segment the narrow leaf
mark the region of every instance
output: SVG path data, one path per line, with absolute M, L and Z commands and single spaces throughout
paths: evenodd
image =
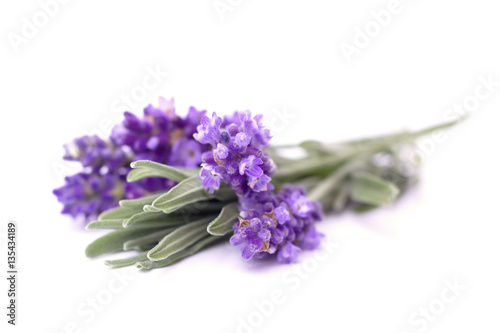
M 397 197 L 399 193 L 399 189 L 392 183 L 372 174 L 364 172 L 361 172 L 354 175 L 353 178 L 350 196 L 352 200 L 364 204 L 380 206 L 392 203 Z
M 108 219 L 104 220 L 101 220 L 93 221 L 87 224 L 85 228 L 89 230 L 94 229 L 123 229 L 123 222 L 127 219 Z
M 339 212 L 346 208 L 347 205 L 349 201 L 349 197 L 350 191 L 349 186 L 345 185 L 344 185 L 340 187 L 339 191 L 335 194 L 333 202 L 331 203 L 332 207 L 335 212 Z
M 139 212 L 142 211 L 142 206 L 139 210 L 139 208 L 124 207 L 115 207 L 117 208 L 110 209 L 105 211 L 99 215 L 98 220 L 117 219 L 128 218 L 134 214 Z
M 225 235 L 227 233 L 233 230 L 233 225 L 237 218 L 240 212 L 236 203 L 232 203 L 225 206 L 217 218 L 212 221 L 207 227 L 207 231 L 212 235 L 219 236 Z
M 130 171 L 127 177 L 127 181 L 130 182 L 136 181 L 144 178 L 151 177 L 160 177 L 170 179 L 174 181 L 179 182 L 185 179 L 198 174 L 200 169 L 176 168 L 163 164 L 147 160 L 139 160 L 131 163 L 131 167 L 135 170 Z
M 361 166 L 364 162 L 366 158 L 365 155 L 361 155 L 357 158 L 345 163 L 320 182 L 309 192 L 308 197 L 311 200 L 315 201 L 319 201 L 326 202 L 331 200 L 326 200 L 333 192 L 339 188 L 342 181 L 352 172 Z
M 113 260 L 105 260 L 104 263 L 105 265 L 110 266 L 113 268 L 120 268 L 130 266 L 142 261 L 147 260 L 147 252 L 144 252 L 140 254 L 135 256 L 129 257 L 123 259 Z
M 124 225 L 128 219 L 119 219 L 101 220 L 93 221 L 86 225 L 86 229 L 90 230 L 93 229 L 113 229 L 117 230 L 122 229 L 129 229 L 129 230 L 153 228 L 169 227 L 179 225 L 185 223 L 185 219 L 178 215 L 176 219 L 170 218 L 162 220 L 154 219 L 146 220 L 142 220 L 134 224 L 130 225 Z
M 123 248 L 125 251 L 133 248 L 151 244 L 155 243 L 159 241 L 163 238 L 170 233 L 175 230 L 175 226 L 174 228 L 169 228 L 163 229 L 147 235 L 140 237 L 127 241 L 123 244 Z
M 151 204 L 153 201 L 161 195 L 165 193 L 166 192 L 159 192 L 161 193 L 156 193 L 151 195 L 142 197 L 135 199 L 130 199 L 120 200 L 118 204 L 122 207 L 139 208 L 143 209 L 143 206 Z
M 148 258 L 152 261 L 156 261 L 165 259 L 171 255 L 184 249 L 208 235 L 206 228 L 209 221 L 213 219 L 213 216 L 208 218 L 205 218 L 178 228 L 174 231 L 163 238 L 157 246 L 156 246 L 148 252 Z
M 133 215 L 129 218 L 124 220 L 123 223 L 123 227 L 127 228 L 135 224 L 137 224 L 141 222 L 158 221 L 168 221 L 174 218 L 170 215 L 168 215 L 162 212 L 147 212 L 143 211 Z M 177 220 L 178 220 L 178 216 L 173 217 Z
M 171 189 L 166 193 L 158 197 L 152 204 L 153 207 L 167 213 L 173 212 L 183 206 L 195 202 L 207 200 L 213 197 L 203 188 L 201 180 L 200 180 L 195 177 L 191 177 L 182 181 Z
M 95 241 L 88 245 L 85 251 L 87 257 L 93 258 L 106 253 L 117 252 L 123 250 L 123 245 L 126 241 L 146 235 L 156 231 L 151 229 L 140 229 L 138 230 L 116 230 L 109 233 L 95 240 Z
M 166 267 L 175 263 L 198 252 L 204 248 L 210 245 L 225 239 L 224 237 L 218 237 L 210 236 L 199 241 L 193 245 L 185 249 L 175 253 L 171 255 L 167 258 L 162 260 L 156 261 L 145 260 L 136 263 L 136 267 L 144 269 L 152 269 L 157 268 Z
M 160 212 L 162 211 L 156 208 L 151 205 L 146 205 L 143 207 L 143 211 L 146 212 Z

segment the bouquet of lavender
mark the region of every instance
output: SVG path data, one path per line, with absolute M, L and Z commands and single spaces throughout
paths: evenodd
M 176 115 L 173 102 L 160 98 L 160 107 L 146 106 L 143 119 L 126 112 L 124 121 L 115 127 L 107 140 L 95 136 L 80 137 L 66 147 L 65 159 L 81 162 L 83 171 L 66 179 L 66 184 L 53 192 L 64 205 L 63 213 L 95 220 L 87 224 L 86 229 L 109 229 L 113 231 L 89 244 L 85 254 L 91 258 L 114 252 L 134 252 L 130 257 L 104 262 L 111 267 L 135 266 L 147 270 L 171 265 L 215 243 L 227 240 L 241 251 L 241 257 L 247 260 L 273 256 L 282 264 L 296 261 L 300 251 L 317 249 L 323 235 L 314 228 L 325 213 L 346 210 L 365 211 L 391 203 L 416 182 L 419 161 L 412 157 L 415 151 L 414 142 L 419 137 L 456 124 L 459 120 L 415 132 L 407 132 L 335 144 L 308 141 L 288 146 L 270 146 L 271 133 L 262 125 L 262 115 L 253 116 L 248 110 L 222 117 L 191 107 L 185 119 Z M 305 157 L 290 159 L 285 152 L 290 148 L 303 150 Z

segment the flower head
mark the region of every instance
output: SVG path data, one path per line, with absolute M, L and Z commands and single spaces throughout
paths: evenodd
M 194 138 L 201 143 L 205 144 L 209 144 L 215 147 L 220 140 L 220 127 L 222 123 L 222 118 L 218 117 L 216 113 L 214 112 L 211 119 L 207 116 L 202 117 L 200 125 L 196 128 L 198 132 L 194 134 Z
M 145 159 L 177 166 L 187 166 L 182 161 L 184 157 L 190 157 L 187 159 L 189 166 L 198 166 L 201 161 L 201 151 L 207 149 L 191 138 L 195 130 L 195 125 L 203 116 L 206 111 L 199 111 L 192 107 L 189 109 L 188 117 L 184 119 L 176 115 L 173 100 L 167 100 L 161 97 L 157 108 L 149 104 L 144 110 L 144 115 L 141 119 L 132 113 L 126 112 L 124 121 L 113 128 L 110 139 L 116 146 L 126 146 L 130 148 L 135 156 L 135 160 L 141 159 Z M 187 148 L 187 156 L 182 156 L 182 148 Z
M 241 247 L 242 257 L 246 259 L 262 257 L 277 252 L 277 260 L 282 263 L 294 262 L 297 258 L 298 252 L 302 249 L 310 250 L 318 247 L 322 234 L 316 231 L 314 223 L 322 218 L 321 204 L 309 201 L 305 196 L 305 188 L 298 186 L 286 185 L 276 193 L 270 191 L 257 193 L 253 195 L 240 198 L 240 217 L 233 227 L 234 233 L 230 240 L 231 244 Z M 300 206 L 308 209 L 296 209 Z
M 208 146 L 192 139 L 197 126 L 205 114 L 205 111 L 199 111 L 193 107 L 190 108 L 187 117 L 183 118 L 176 115 L 173 99 L 169 100 L 160 97 L 158 106 L 149 105 L 145 108 L 143 117 L 139 117 L 132 113 L 125 111 L 123 121 L 112 129 L 111 137 L 105 140 L 97 136 L 86 136 L 75 139 L 72 143 L 65 145 L 65 152 L 64 159 L 81 163 L 84 168 L 79 174 L 66 178 L 66 184 L 53 192 L 64 205 L 63 213 L 74 216 L 81 214 L 87 217 L 96 215 L 105 210 L 117 205 L 119 200 L 136 198 L 170 188 L 176 184 L 172 180 L 160 178 L 147 178 L 131 183 L 126 183 L 126 176 L 130 169 L 130 162 L 145 159 L 180 167 L 198 167 L 202 160 L 202 153 L 208 150 Z
M 125 147 L 120 146 L 116 146 L 110 142 L 102 139 L 96 135 L 91 136 L 85 136 L 74 139 L 71 143 L 64 145 L 65 153 L 63 157 L 66 160 L 73 161 L 77 161 L 81 163 L 83 167 L 89 167 L 94 169 L 98 169 L 104 165 L 113 170 L 119 169 L 121 167 L 130 163 L 133 153 Z
M 210 184 L 210 187 L 204 186 L 211 191 L 219 189 L 212 186 L 220 184 L 220 180 L 227 182 L 238 195 L 243 196 L 249 193 L 265 191 L 273 189 L 270 176 L 276 169 L 274 162 L 263 150 L 271 137 L 269 131 L 262 126 L 262 115 L 252 117 L 250 111 L 235 112 L 232 116 L 222 119 L 213 112 L 212 117 L 204 116 L 194 135 L 195 139 L 204 144 L 212 145 L 212 151 L 202 155 L 203 167 L 199 177 L 204 180 L 204 184 Z M 217 169 L 217 175 L 218 182 L 209 182 L 205 180 L 208 175 L 206 170 L 214 170 Z
M 94 215 L 96 212 L 105 210 L 114 206 L 118 200 L 122 198 L 122 180 L 117 175 L 109 175 L 89 174 L 81 172 L 65 178 L 65 185 L 53 191 L 59 201 L 64 204 L 62 214 L 68 214 L 75 217 L 81 214 L 87 217 Z

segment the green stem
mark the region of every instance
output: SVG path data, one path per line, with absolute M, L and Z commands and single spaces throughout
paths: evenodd
M 360 153 L 373 154 L 386 149 L 392 145 L 400 142 L 413 140 L 419 137 L 433 132 L 451 127 L 460 122 L 462 118 L 451 122 L 438 125 L 414 132 L 404 132 L 376 138 L 352 141 L 348 144 L 352 146 L 339 151 L 335 155 L 331 155 L 315 157 L 309 157 L 302 159 L 291 161 L 286 165 L 280 166 L 273 177 L 292 180 L 307 175 L 311 175 L 320 172 L 330 172 L 346 161 L 359 155 Z
M 308 197 L 310 200 L 323 202 L 325 198 L 326 198 L 336 189 L 338 184 L 344 180 L 352 171 L 358 168 L 371 156 L 363 154 L 358 157 L 352 160 L 347 162 L 333 172 L 327 177 L 317 184 L 318 185 L 309 192 Z

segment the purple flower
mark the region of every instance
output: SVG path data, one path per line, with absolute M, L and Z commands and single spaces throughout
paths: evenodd
M 186 138 L 182 138 L 176 142 L 172 148 L 171 155 L 169 159 L 169 165 L 175 166 L 192 167 L 199 167 L 201 160 L 201 152 L 203 147 L 198 143 L 191 139 Z
M 241 133 L 237 133 L 235 137 L 235 144 L 238 146 L 243 148 L 248 146 L 251 140 L 251 136 L 243 132 L 239 132 Z
M 186 136 L 192 136 L 197 131 L 197 127 L 200 123 L 202 118 L 206 115 L 206 111 L 200 111 L 195 108 L 196 107 L 191 106 L 186 117 L 182 119 L 182 124 L 179 124 L 179 126 L 183 127 L 185 132 Z
M 204 163 L 200 172 L 199 177 L 202 181 L 203 187 L 207 188 L 210 193 L 212 193 L 219 188 L 222 177 L 221 172 L 222 168 L 211 165 L 207 165 Z
M 229 154 L 229 150 L 228 149 L 224 144 L 218 143 L 216 149 L 214 149 L 214 154 L 219 160 L 223 160 L 226 159 Z
M 164 113 L 168 115 L 175 115 L 175 111 L 174 100 L 172 97 L 170 100 L 165 99 L 165 98 L 160 96 L 159 98 L 158 109 L 162 111 Z
M 118 146 L 126 146 L 130 148 L 135 156 L 134 160 L 143 159 L 179 166 L 198 166 L 201 162 L 201 152 L 208 149 L 204 146 L 192 139 L 196 129 L 194 124 L 198 122 L 204 115 L 206 111 L 198 111 L 193 107 L 191 107 L 188 114 L 188 118 L 184 119 L 176 115 L 173 100 L 167 100 L 161 97 L 157 108 L 149 104 L 144 110 L 144 117 L 140 118 L 128 112 L 125 113 L 125 120 L 120 124 L 114 127 L 110 138 L 113 143 Z M 180 149 L 187 148 L 186 155 L 182 156 Z M 187 157 L 187 164 L 182 163 L 183 157 Z
M 88 218 L 95 215 L 99 212 L 110 208 L 114 206 L 118 200 L 122 198 L 123 183 L 119 176 L 109 174 L 102 176 L 95 174 L 88 174 L 82 172 L 65 178 L 65 185 L 53 191 L 59 201 L 64 204 L 62 214 L 68 214 L 74 217 L 79 215 L 83 215 Z
M 221 133 L 220 132 L 220 127 L 222 123 L 222 118 L 218 117 L 215 111 L 212 115 L 212 119 L 205 115 L 201 120 L 201 124 L 197 128 L 198 132 L 194 134 L 194 138 L 201 143 L 205 144 L 209 144 L 215 147 L 219 141 Z
M 279 224 L 283 224 L 290 220 L 290 213 L 286 207 L 284 206 L 280 206 L 274 209 L 274 213 L 277 219 Z
M 311 228 L 305 235 L 302 241 L 301 242 L 300 247 L 307 250 L 311 250 L 317 248 L 321 242 L 321 238 L 325 236 L 314 228 Z
M 222 167 L 217 169 L 218 179 L 228 183 L 235 192 L 241 197 L 253 192 L 267 191 L 273 189 L 270 176 L 276 169 L 274 162 L 263 150 L 270 139 L 269 131 L 262 126 L 262 116 L 258 115 L 252 118 L 250 111 L 236 112 L 223 120 L 214 113 L 211 118 L 205 116 L 201 119 L 201 124 L 197 127 L 198 131 L 193 137 L 201 143 L 212 145 L 212 154 L 203 154 L 202 158 L 205 166 Z M 204 179 L 206 176 L 200 174 L 200 178 Z M 214 191 L 212 186 L 209 191 Z
M 241 122 L 242 122 L 246 133 L 252 135 L 253 145 L 258 146 L 266 146 L 271 138 L 270 131 L 264 128 L 262 123 L 263 115 L 259 114 L 252 118 L 249 110 L 239 113 Z
M 130 163 L 133 155 L 130 150 L 123 147 L 116 146 L 109 142 L 103 140 L 94 134 L 93 136 L 85 136 L 75 139 L 71 143 L 64 145 L 65 153 L 63 157 L 66 160 L 73 161 L 77 161 L 81 163 L 83 167 L 90 167 L 96 169 L 98 169 L 106 164 L 109 169 L 115 170 Z
M 144 110 L 144 116 L 141 118 L 129 112 L 124 112 L 124 120 L 113 128 L 110 138 L 107 141 L 96 136 L 87 136 L 75 139 L 72 143 L 65 145 L 65 152 L 64 159 L 80 162 L 85 169 L 81 173 L 66 179 L 66 184 L 53 192 L 64 205 L 63 212 L 73 216 L 81 214 L 87 217 L 99 214 L 102 211 L 117 205 L 118 201 L 125 198 L 130 199 L 139 197 L 170 188 L 176 184 L 172 180 L 160 178 L 148 178 L 132 183 L 125 183 L 126 176 L 130 169 L 130 162 L 145 159 L 182 167 L 198 167 L 202 161 L 202 154 L 208 150 L 209 146 L 200 143 L 192 138 L 198 124 L 205 115 L 205 111 L 199 111 L 193 107 L 189 108 L 188 116 L 184 118 L 175 115 L 174 99 L 168 100 L 160 97 L 158 107 L 148 105 Z M 86 196 L 72 196 L 71 193 L 82 194 L 82 188 L 86 190 Z M 109 194 L 112 187 L 112 195 Z
M 243 259 L 260 258 L 277 252 L 277 260 L 282 263 L 290 263 L 296 261 L 300 249 L 310 250 L 318 247 L 322 234 L 316 231 L 314 224 L 322 218 L 321 204 L 315 202 L 311 202 L 304 196 L 305 190 L 302 186 L 284 185 L 282 189 L 275 193 L 271 191 L 255 192 L 240 198 L 240 219 L 234 226 L 234 234 L 230 240 L 231 244 L 240 247 Z M 298 206 L 307 207 L 307 211 L 301 208 L 297 209 Z M 259 250 L 255 250 L 258 244 L 262 244 Z M 255 241 L 259 239 L 262 243 Z
M 251 155 L 246 158 L 240 161 L 239 166 L 239 171 L 240 175 L 244 175 L 245 174 L 251 177 L 258 177 L 263 175 L 263 170 L 258 166 L 264 163 L 263 162 L 263 161 L 255 156 Z
M 249 180 L 248 184 L 253 191 L 257 192 L 270 190 L 274 189 L 274 185 L 270 184 L 271 178 L 268 176 L 264 174 L 260 175 L 262 176 L 257 177 L 253 177 Z
M 287 264 L 292 263 L 296 261 L 298 257 L 298 252 L 302 251 L 301 250 L 300 248 L 294 245 L 290 242 L 287 242 L 286 244 L 281 247 L 278 251 L 277 259 L 280 263 L 284 263 Z
M 314 209 L 313 204 L 302 194 L 298 192 L 294 192 L 288 201 L 289 204 L 292 209 L 293 213 L 298 215 L 302 217 L 305 216 Z
M 271 237 L 271 231 L 270 233 L 269 229 L 262 229 L 258 231 L 258 234 L 257 234 L 260 239 L 264 241 L 269 241 Z

